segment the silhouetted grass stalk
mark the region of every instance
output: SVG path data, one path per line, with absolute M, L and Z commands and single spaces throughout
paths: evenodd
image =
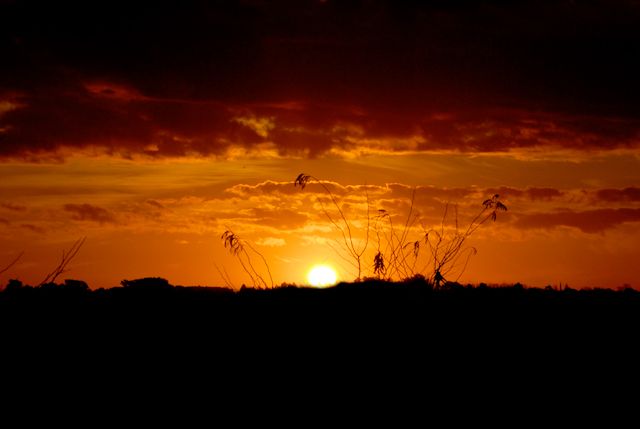
M 22 252 L 6 266 L 4 268 L 0 269 L 0 275 L 6 272 L 10 269 L 21 259 L 24 254 L 24 252 Z
M 228 229 L 221 235 L 225 248 L 228 248 L 232 255 L 236 256 L 240 264 L 245 272 L 250 278 L 254 287 L 274 288 L 274 284 L 271 272 L 268 263 L 262 254 L 258 251 L 247 241 L 242 239 L 232 231 Z M 264 278 L 256 269 L 253 263 L 250 255 L 246 248 L 250 250 L 260 258 L 263 262 L 270 280 L 269 285 Z M 231 284 L 227 274 L 226 278 L 222 276 L 224 281 Z
M 377 279 L 398 280 L 408 279 L 418 275 L 425 277 L 437 288 L 441 287 L 453 274 L 457 273 L 456 282 L 466 270 L 471 257 L 478 252 L 474 247 L 466 247 L 466 240 L 489 220 L 496 220 L 498 211 L 506 211 L 507 207 L 499 201 L 499 195 L 495 195 L 483 202 L 482 207 L 464 230 L 460 230 L 457 205 L 453 205 L 454 232 L 450 233 L 446 226 L 451 210 L 450 204 L 446 203 L 440 227 L 426 230 L 421 238 L 410 239 L 421 216 L 415 210 L 416 187 L 411 192 L 409 208 L 401 230 L 394 224 L 392 215 L 386 210 L 380 209 L 374 219 L 373 228 L 375 232 L 376 246 L 370 271 Z M 301 174 L 294 180 L 294 185 L 303 188 L 312 180 L 318 183 L 328 196 L 338 215 L 332 216 L 322 199 L 318 198 L 324 214 L 330 222 L 340 233 L 342 240 L 336 240 L 339 248 L 327 244 L 338 256 L 358 270 L 357 280 L 362 279 L 362 259 L 368 245 L 371 225 L 370 200 L 367 191 L 367 222 L 364 246 L 357 248 L 354 244 L 352 225 L 348 220 L 338 200 L 326 183 L 311 175 Z M 426 263 L 420 270 L 416 268 L 421 260 L 422 242 L 429 250 Z
M 313 180 L 320 185 L 329 197 L 332 203 L 339 215 L 337 220 L 333 218 L 322 200 L 318 198 L 324 214 L 330 222 L 341 234 L 343 241 L 338 243 L 353 260 L 354 266 L 357 270 L 357 275 L 356 282 L 362 278 L 362 258 L 369 244 L 369 236 L 371 224 L 370 207 L 370 202 L 368 192 L 365 188 L 367 207 L 367 225 L 365 231 L 365 242 L 361 247 L 355 246 L 351 226 L 347 219 L 344 212 L 335 196 L 324 182 L 313 176 L 302 173 L 297 176 L 294 182 L 294 186 L 300 186 L 303 190 L 309 182 Z
M 437 289 L 447 281 L 447 276 L 453 272 L 459 270 L 459 274 L 455 280 L 457 281 L 465 270 L 471 257 L 478 252 L 474 247 L 465 248 L 464 245 L 467 239 L 481 226 L 489 220 L 496 221 L 498 211 L 507 211 L 507 207 L 499 200 L 499 194 L 495 195 L 484 201 L 480 211 L 471 221 L 464 232 L 459 232 L 457 206 L 455 208 L 455 232 L 452 237 L 448 238 L 445 232 L 445 226 L 449 205 L 445 205 L 445 210 L 439 231 L 432 229 L 425 233 L 424 240 L 428 246 L 432 256 L 433 270 L 430 279 Z
M 82 247 L 86 240 L 86 237 L 83 237 L 75 242 L 68 251 L 63 250 L 61 260 L 57 266 L 40 282 L 38 286 L 40 286 L 51 283 L 55 283 L 55 280 L 63 273 L 68 271 L 67 267 L 71 261 L 75 258 Z

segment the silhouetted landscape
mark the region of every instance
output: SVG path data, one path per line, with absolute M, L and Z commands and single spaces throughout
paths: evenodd
M 640 292 L 630 288 L 577 290 L 567 287 L 529 288 L 519 284 L 509 286 L 448 284 L 436 288 L 421 276 L 401 282 L 389 282 L 374 279 L 322 288 L 286 285 L 270 289 L 242 288 L 238 291 L 221 287 L 173 286 L 164 278 L 148 278 L 125 280 L 117 287 L 93 290 L 83 281 L 67 280 L 61 284 L 50 284 L 34 287 L 11 280 L 0 294 L 0 311 L 4 326 L 22 327 L 39 326 L 44 329 L 67 324 L 77 328 L 90 327 L 93 323 L 104 327 L 142 323 L 153 329 L 179 327 L 194 324 L 195 329 L 208 329 L 230 333 L 249 327 L 278 334 L 288 330 L 322 329 L 327 330 L 359 329 L 373 336 L 387 329 L 398 329 L 413 333 L 443 331 L 460 328 L 470 332 L 484 330 L 484 335 L 523 329 L 549 330 L 548 335 L 556 336 L 563 328 L 576 333 L 612 329 L 623 331 L 640 327 Z
M 617 386 L 633 384 L 635 345 L 640 320 L 640 292 L 633 290 L 527 288 L 519 284 L 510 286 L 466 285 L 448 283 L 437 289 L 421 278 L 395 283 L 376 280 L 340 284 L 325 289 L 291 286 L 266 289 L 174 286 L 161 277 L 123 281 L 120 287 L 92 290 L 82 281 L 68 280 L 63 283 L 29 287 L 12 280 L 0 294 L 0 322 L 8 372 L 18 376 L 19 384 L 24 390 L 35 383 L 62 386 L 74 385 L 79 392 L 100 390 L 102 386 L 139 386 L 117 394 L 136 402 L 162 391 L 181 396 L 197 387 L 222 396 L 237 405 L 279 401 L 272 391 L 283 388 L 292 412 L 319 412 L 310 398 L 332 401 L 377 400 L 387 409 L 398 401 L 424 401 L 424 395 L 437 394 L 442 403 L 461 395 L 464 401 L 492 401 L 485 389 L 498 388 L 500 397 L 524 407 L 523 398 L 540 396 L 563 403 L 569 391 L 587 395 L 595 385 L 612 387 L 602 392 L 614 399 L 622 395 Z M 553 384 L 570 390 L 548 390 Z

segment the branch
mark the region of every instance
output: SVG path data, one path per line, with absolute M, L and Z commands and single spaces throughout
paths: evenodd
M 0 270 L 0 275 L 7 271 L 17 263 L 21 258 L 24 254 L 24 251 L 23 251 L 11 262 L 5 267 L 4 268 Z
M 86 237 L 83 237 L 75 242 L 67 253 L 63 249 L 62 256 L 60 263 L 56 266 L 54 270 L 49 273 L 38 286 L 50 283 L 54 283 L 58 276 L 68 271 L 67 268 L 68 265 L 76 256 L 86 240 Z

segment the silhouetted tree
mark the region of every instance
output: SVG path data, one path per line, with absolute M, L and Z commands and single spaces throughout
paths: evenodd
M 5 291 L 12 291 L 20 289 L 24 287 L 22 281 L 15 279 L 10 279 L 5 288 Z
M 85 292 L 90 290 L 88 285 L 85 281 L 72 279 L 65 279 L 63 287 L 67 290 L 78 291 Z
M 121 284 L 124 288 L 140 290 L 157 290 L 168 289 L 172 287 L 168 280 L 163 278 L 157 277 L 148 277 L 144 278 L 130 280 L 122 280 Z

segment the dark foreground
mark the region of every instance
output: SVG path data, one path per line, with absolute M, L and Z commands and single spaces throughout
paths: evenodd
M 336 408 L 318 408 L 318 404 L 348 403 L 352 413 L 357 400 L 369 405 L 361 412 L 372 418 L 397 401 L 419 414 L 437 398 L 444 403 L 457 404 L 459 400 L 487 400 L 502 410 L 525 404 L 535 410 L 534 398 L 566 408 L 564 400 L 612 400 L 621 407 L 638 386 L 638 347 L 640 320 L 640 293 L 634 291 L 593 290 L 589 291 L 528 289 L 517 286 L 501 288 L 449 286 L 437 291 L 423 282 L 342 284 L 330 289 L 289 288 L 233 291 L 217 288 L 174 287 L 158 281 L 143 281 L 112 289 L 92 291 L 80 283 L 39 288 L 11 287 L 0 293 L 0 321 L 2 329 L 2 371 L 4 387 L 13 376 L 10 392 L 21 397 L 56 397 L 63 387 L 89 399 L 98 394 L 136 401 L 159 395 L 215 394 L 236 402 L 251 404 L 251 409 L 266 400 L 279 417 L 304 408 L 318 419 L 319 411 Z M 393 421 L 403 415 L 393 412 Z
M 635 336 L 640 326 L 640 293 L 631 289 L 616 291 L 605 289 L 583 290 L 566 289 L 562 290 L 525 288 L 519 285 L 508 287 L 476 287 L 451 284 L 436 290 L 422 280 L 400 283 L 373 281 L 340 285 L 325 289 L 285 287 L 268 290 L 244 289 L 238 292 L 223 288 L 190 287 L 172 286 L 164 279 L 142 279 L 122 282 L 125 286 L 92 291 L 82 282 L 69 281 L 64 285 L 49 285 L 37 288 L 12 285 L 0 293 L 0 316 L 6 335 L 27 333 L 37 336 L 78 338 L 89 342 L 102 335 L 140 344 L 146 341 L 162 340 L 168 342 L 195 339 L 204 347 L 214 347 L 217 342 L 250 340 L 267 348 L 279 342 L 286 347 L 313 342 L 329 343 L 342 342 L 344 347 L 357 347 L 359 342 L 383 344 L 406 340 L 411 343 L 426 345 L 432 340 L 460 341 L 485 346 L 492 340 L 507 344 L 557 342 L 562 346 L 587 338 L 595 344 Z

